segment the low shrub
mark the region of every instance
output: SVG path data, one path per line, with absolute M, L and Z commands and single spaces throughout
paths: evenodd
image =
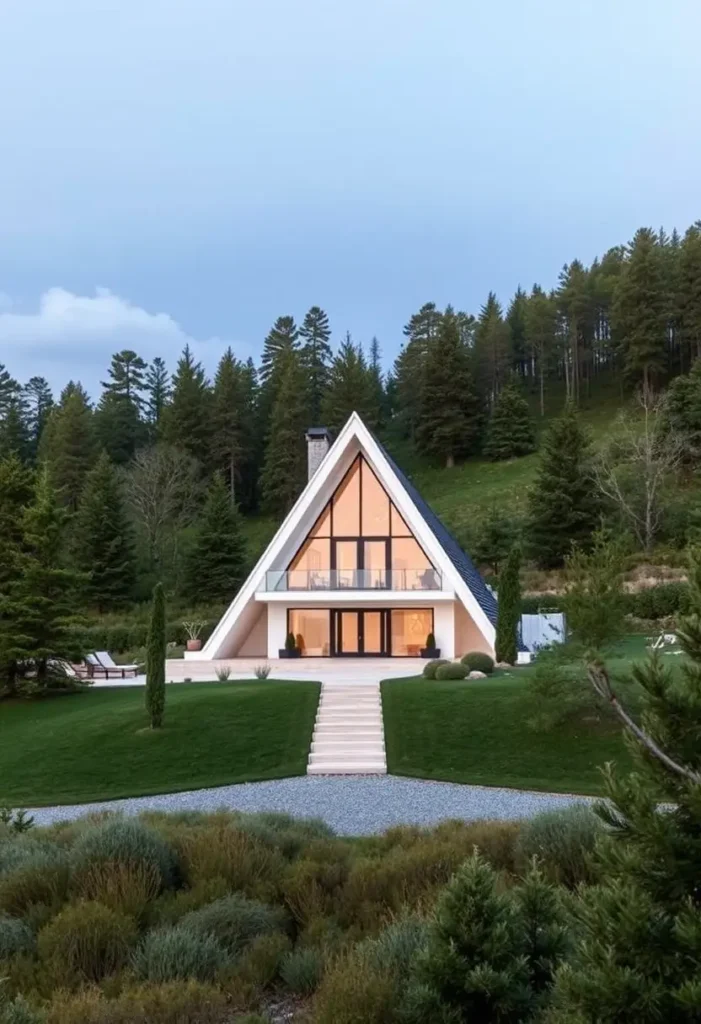
M 10 838 L 0 841 L 0 876 L 12 871 L 29 866 L 50 867 L 58 863 L 65 864 L 65 856 L 62 850 L 53 844 L 25 835 L 21 835 L 14 838 Z
M 194 932 L 179 925 L 174 927 L 161 929 L 147 934 L 134 955 L 132 962 L 135 973 L 140 979 L 160 983 L 178 980 L 194 979 L 200 981 L 212 981 L 226 964 L 226 952 L 213 936 Z
M 597 839 L 602 833 L 603 826 L 591 808 L 584 804 L 577 804 L 565 809 L 543 813 L 523 823 L 515 847 L 517 863 L 524 870 L 534 856 L 539 859 L 542 871 L 549 879 L 572 888 L 581 882 L 591 882 L 593 878 L 591 855 Z
M 426 679 L 435 679 L 437 670 L 441 666 L 451 663 L 446 659 L 433 659 L 428 661 L 427 661 L 423 668 L 422 676 Z
M 216 674 L 218 681 L 225 682 L 229 680 L 231 673 L 231 668 L 227 664 L 222 666 L 218 666 L 216 670 Z
M 388 970 L 383 970 L 364 961 L 355 949 L 337 960 L 334 965 L 323 977 L 312 1006 L 312 1018 L 316 1024 L 389 1024 L 398 1020 L 394 1012 L 397 999 L 396 981 Z
M 32 930 L 25 921 L 0 912 L 0 961 L 7 960 L 17 955 L 32 952 L 35 946 L 35 938 Z
M 224 879 L 232 890 L 238 890 L 250 897 L 268 902 L 274 900 L 284 873 L 286 863 L 279 851 L 272 850 L 258 839 L 233 825 L 216 823 L 193 828 L 180 838 L 180 847 L 186 880 L 193 886 L 203 881 L 216 878 Z
M 284 878 L 282 888 L 285 901 L 297 922 L 304 925 L 315 918 L 325 918 L 333 912 L 337 895 L 347 879 L 349 870 L 349 858 L 340 851 L 330 860 L 318 859 L 309 856 L 294 863 L 287 871 Z
M 266 664 L 257 665 L 254 669 L 254 674 L 257 679 L 262 681 L 266 679 L 270 676 L 271 670 L 271 666 Z
M 52 1002 L 47 1012 L 46 1024 L 186 1024 L 191 1021 L 200 1024 L 224 1024 L 232 1019 L 225 994 L 213 986 L 192 980 L 167 982 L 159 985 L 143 984 L 127 987 L 114 999 L 108 999 L 98 988 L 86 989 L 74 995 L 59 993 Z
M 285 914 L 280 908 L 268 906 L 235 893 L 192 912 L 181 919 L 180 926 L 196 934 L 213 936 L 232 957 L 237 957 L 250 942 L 259 936 L 282 930 L 285 925 Z
M 158 896 L 162 886 L 162 876 L 156 865 L 147 861 L 97 860 L 86 864 L 75 871 L 71 880 L 71 890 L 79 899 L 99 902 L 113 910 L 120 910 L 128 915 L 138 918 L 142 916 L 148 904 Z
M 625 595 L 625 608 L 627 613 L 641 619 L 654 620 L 675 617 L 673 616 L 688 614 L 690 606 L 690 595 L 688 583 L 681 581 L 671 581 Z
M 97 981 L 119 970 L 126 962 L 137 935 L 135 923 L 127 916 L 95 902 L 83 902 L 67 907 L 40 931 L 37 941 L 39 956 L 52 969 L 57 981 L 66 983 L 67 988 L 77 980 Z
M 479 671 L 489 675 L 493 673 L 495 665 L 494 661 L 491 656 L 485 653 L 476 651 L 466 653 L 461 659 L 461 663 L 467 667 L 468 671 Z
M 436 670 L 435 679 L 440 681 L 447 680 L 463 680 L 467 677 L 468 671 L 467 667 L 459 662 L 449 662 L 451 663 L 440 665 Z
M 193 887 L 175 891 L 165 891 L 153 904 L 150 909 L 149 920 L 159 926 L 177 924 L 184 916 L 228 895 L 231 889 L 223 878 L 215 878 L 200 882 Z
M 5 1004 L 0 1003 L 0 1024 L 45 1024 L 46 1018 L 42 1012 L 34 1009 L 27 1003 L 23 997 L 19 996 L 12 1001 Z
M 291 940 L 280 932 L 257 937 L 246 949 L 235 966 L 227 986 L 241 994 L 244 1001 L 250 1000 L 251 994 L 267 988 L 278 978 L 282 962 L 291 949 Z
M 287 954 L 282 960 L 280 967 L 280 975 L 284 983 L 294 992 L 300 995 L 308 995 L 315 991 L 319 984 L 323 975 L 324 967 L 324 959 L 319 949 L 308 948 L 299 948 Z
M 179 874 L 176 854 L 163 837 L 156 831 L 137 819 L 112 818 L 87 828 L 79 835 L 74 844 L 72 854 L 75 869 L 80 870 L 92 864 L 117 862 L 134 867 L 138 865 L 155 870 L 158 874 L 160 888 L 167 888 L 175 885 Z
M 41 843 L 21 838 L 10 842 L 16 849 L 12 851 L 6 849 L 0 851 L 0 913 L 5 912 L 14 916 L 24 916 L 32 906 L 40 905 L 54 907 L 60 905 L 66 893 L 69 878 L 68 859 L 64 851 L 47 843 Z
M 288 859 L 293 859 L 311 842 L 333 838 L 333 830 L 320 819 L 296 819 L 287 814 L 268 812 L 259 814 L 241 815 L 235 822 L 235 826 L 238 830 L 253 836 L 270 848 L 278 850 Z
M 367 940 L 360 947 L 363 957 L 377 968 L 388 970 L 394 973 L 408 974 L 417 957 L 427 947 L 429 931 L 427 922 L 422 918 L 411 916 L 394 922 L 382 931 L 376 938 Z

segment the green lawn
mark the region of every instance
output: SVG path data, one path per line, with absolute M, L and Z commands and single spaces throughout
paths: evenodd
M 507 676 L 469 682 L 428 681 L 421 678 L 384 681 L 382 688 L 388 768 L 390 773 L 454 782 L 550 791 L 595 794 L 602 792 L 598 767 L 607 761 L 614 761 L 623 768 L 629 768 L 630 762 L 618 730 L 571 724 L 546 732 L 535 732 L 525 724 L 523 702 L 524 676 L 516 672 L 514 678 Z
M 176 684 L 167 686 L 165 725 L 159 732 L 147 729 L 143 687 L 99 689 L 38 701 L 0 703 L 0 804 L 27 806 L 91 801 L 215 786 L 224 784 L 299 775 L 305 772 L 320 689 L 318 683 L 298 682 L 253 681 L 240 683 Z

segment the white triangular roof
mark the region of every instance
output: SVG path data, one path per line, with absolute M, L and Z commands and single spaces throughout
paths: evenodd
M 456 599 L 462 603 L 489 644 L 493 648 L 495 632 L 494 626 L 467 583 L 412 498 L 383 449 L 365 425 L 358 414 L 354 411 L 277 531 L 261 557 L 211 635 L 199 657 L 206 660 L 226 656 L 232 634 L 245 624 L 252 625 L 256 592 L 261 589 L 268 571 L 286 569 L 358 453 L 363 454 L 400 514 L 436 568 L 442 573 L 445 589 L 453 589 Z

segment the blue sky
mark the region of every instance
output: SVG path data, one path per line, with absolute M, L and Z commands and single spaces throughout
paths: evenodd
M 577 255 L 588 261 L 644 224 L 685 227 L 701 215 L 701 133 L 699 129 L 701 6 L 695 0 L 353 0 L 34 0 L 3 0 L 0 27 L 0 238 L 0 359 L 20 378 L 42 372 L 56 385 L 79 376 L 95 391 L 111 351 L 128 345 L 173 362 L 188 337 L 210 370 L 229 341 L 240 356 L 257 355 L 273 318 L 321 304 L 330 315 L 336 341 L 348 329 L 358 341 L 378 335 L 388 364 L 400 345 L 402 324 L 425 301 L 477 311 L 491 287 L 505 303 L 518 284 L 553 286 L 562 263 Z

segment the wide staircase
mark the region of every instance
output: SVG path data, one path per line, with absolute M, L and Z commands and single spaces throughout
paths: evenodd
M 386 774 L 386 763 L 381 699 L 379 683 L 349 683 L 339 682 L 323 682 L 307 770 L 308 774 Z

